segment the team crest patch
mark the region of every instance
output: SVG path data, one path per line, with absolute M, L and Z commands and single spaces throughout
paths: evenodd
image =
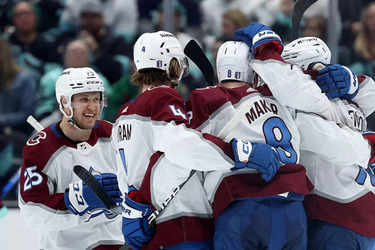
M 47 136 L 45 132 L 44 131 L 40 131 L 40 132 L 33 136 L 27 141 L 26 145 L 31 146 L 33 146 L 39 144 L 41 140 L 46 139 Z

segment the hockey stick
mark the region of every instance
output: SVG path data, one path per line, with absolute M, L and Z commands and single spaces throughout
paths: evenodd
M 108 210 L 109 210 L 115 214 L 121 214 L 122 212 L 121 207 L 116 205 L 116 204 L 111 198 L 105 191 L 103 188 L 93 175 L 87 170 L 83 167 L 79 165 L 75 165 L 73 168 L 73 172 L 83 181 L 84 181 L 94 194 L 101 200 Z
M 157 217 L 165 210 L 168 205 L 174 198 L 177 194 L 183 187 L 191 178 L 196 172 L 195 170 L 192 170 L 190 174 L 186 180 L 173 189 L 172 193 L 168 196 L 162 204 L 160 208 L 155 210 L 149 215 L 148 220 L 148 224 L 151 225 L 152 225 Z
M 20 170 L 17 171 L 17 172 L 13 174 L 13 175 L 9 180 L 6 185 L 2 188 L 1 192 L 1 196 L 0 200 L 2 200 L 17 183 L 19 182 L 20 178 Z
M 103 202 L 107 209 L 111 210 L 114 214 L 121 214 L 121 207 L 116 205 L 113 201 L 104 190 L 99 183 L 91 173 L 81 166 L 75 165 L 73 168 L 74 173 L 83 181 L 84 181 L 91 190 L 96 194 L 99 199 Z M 157 217 L 165 210 L 168 205 L 187 182 L 189 181 L 196 171 L 194 169 L 185 181 L 174 188 L 172 192 L 167 199 L 163 202 L 161 207 L 153 212 L 149 215 L 148 220 L 149 225 L 152 225 Z
M 43 125 L 42 125 L 31 115 L 29 115 L 26 120 L 37 132 L 39 132 L 44 129 Z
M 291 40 L 294 40 L 298 38 L 299 34 L 299 28 L 300 22 L 304 13 L 311 5 L 317 1 L 318 0 L 297 0 L 295 3 L 293 11 L 292 20 Z
M 114 215 L 118 215 L 122 213 L 122 209 L 121 206 L 117 206 L 116 204 L 111 198 L 105 191 L 103 188 L 93 175 L 87 170 L 83 167 L 79 165 L 75 165 L 73 168 L 73 172 L 83 181 L 84 181 L 94 194 L 101 200 L 108 210 L 110 210 Z M 123 249 L 128 249 L 128 246 L 126 242 L 125 242 L 124 246 L 122 246 L 126 248 L 120 248 Z
M 184 51 L 185 55 L 191 59 L 197 66 L 199 68 L 208 84 L 209 85 L 214 85 L 215 83 L 215 75 L 213 67 L 205 54 L 202 49 L 195 40 L 190 40 L 186 45 L 184 49 Z

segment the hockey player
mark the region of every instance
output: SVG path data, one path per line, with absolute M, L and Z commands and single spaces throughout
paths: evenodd
M 370 147 L 359 131 L 365 128 L 364 117 L 360 109 L 341 100 L 331 101 L 322 93 L 316 83 L 298 67 L 294 65 L 286 64 L 280 56 L 277 46 L 272 45 L 262 50 L 255 50 L 259 33 L 266 34 L 268 41 L 279 40 L 268 27 L 260 24 L 253 24 L 238 31 L 236 38 L 249 44 L 257 60 L 252 60 L 251 65 L 256 72 L 267 85 L 278 100 L 285 105 L 297 110 L 294 117 L 301 136 L 301 163 L 306 167 L 309 178 L 313 183 L 315 188 L 313 192 L 315 197 L 320 197 L 311 202 L 307 210 L 314 211 L 321 219 L 330 217 L 340 225 L 350 226 L 368 234 L 372 222 L 367 220 L 365 215 L 349 217 L 347 213 L 352 213 L 358 209 L 364 209 L 366 203 L 366 213 L 373 213 L 371 204 L 373 203 L 369 197 L 374 189 L 371 183 L 372 175 L 371 169 L 366 168 L 370 157 Z M 309 228 L 317 232 L 323 229 L 321 234 L 309 233 L 309 249 L 369 249 L 373 243 L 371 239 L 345 231 L 340 227 L 324 224 L 317 220 L 315 224 L 309 224 Z M 312 39 L 310 44 L 315 49 L 323 49 L 319 40 Z M 300 41 L 294 45 L 302 43 L 307 47 L 309 37 L 304 42 Z M 354 114 L 362 119 L 361 124 L 354 118 Z M 354 95 L 355 91 L 346 94 Z M 371 178 L 366 178 L 369 174 Z M 346 241 L 342 239 L 350 239 Z
M 46 128 L 28 140 L 24 148 L 23 157 L 23 164 L 21 172 L 19 204 L 23 218 L 28 225 L 39 230 L 41 237 L 40 248 L 52 250 L 103 249 L 109 250 L 120 249 L 124 242 L 121 230 L 121 216 L 117 216 L 109 211 L 103 210 L 105 206 L 97 197 L 73 172 L 73 166 L 78 164 L 91 171 L 115 202 L 121 203 L 121 197 L 117 182 L 115 158 L 110 142 L 110 138 L 112 126 L 109 122 L 97 120 L 102 110 L 104 103 L 104 89 L 102 81 L 94 70 L 90 68 L 68 68 L 62 72 L 56 83 L 56 98 L 63 116 L 61 121 Z
M 219 48 L 216 65 L 219 83 L 217 86 L 193 90 L 187 104 L 188 109 L 192 111 L 191 118 L 191 126 L 204 132 L 213 134 L 227 141 L 237 138 L 247 138 L 259 143 L 269 143 L 278 154 L 283 165 L 273 180 L 268 183 L 263 180 L 260 175 L 247 169 L 235 172 L 225 171 L 214 171 L 207 174 L 204 184 L 216 218 L 214 240 L 214 249 L 307 249 L 307 232 L 306 217 L 302 202 L 305 195 L 313 188 L 307 179 L 305 168 L 299 164 L 299 148 L 300 138 L 298 130 L 288 110 L 277 102 L 266 88 L 255 89 L 250 87 L 252 69 L 249 65 L 251 55 L 248 47 L 244 42 L 227 41 Z M 266 42 L 258 46 L 266 46 Z
M 122 166 L 126 175 L 126 181 L 119 183 L 121 190 L 127 192 L 124 203 L 125 210 L 123 214 L 123 232 L 127 243 L 134 249 L 207 249 L 211 249 L 212 229 L 212 211 L 201 182 L 201 174 L 197 171 L 225 170 L 247 168 L 258 168 L 266 179 L 271 179 L 280 166 L 278 155 L 266 144 L 251 143 L 247 141 L 233 141 L 234 149 L 232 153 L 232 145 L 208 134 L 202 134 L 195 130 L 188 128 L 188 120 L 183 101 L 174 87 L 178 84 L 187 66 L 180 44 L 173 34 L 163 31 L 153 33 L 144 33 L 137 40 L 134 46 L 134 59 L 137 70 L 132 77 L 133 82 L 139 85 L 142 92 L 135 101 L 124 106 L 119 115 L 113 128 L 112 141 L 118 153 L 118 161 Z M 170 195 L 179 184 L 186 180 L 192 176 L 163 212 L 156 220 L 156 228 L 150 226 L 148 218 L 154 209 L 160 209 L 166 198 L 171 199 Z M 232 157 L 236 159 L 233 166 Z
M 340 98 L 349 102 L 354 102 L 362 109 L 367 121 L 367 130 L 374 130 L 375 105 L 370 100 L 375 97 L 375 83 L 371 77 L 364 75 L 360 75 L 356 76 L 346 67 L 338 64 L 330 65 L 331 52 L 327 45 L 321 40 L 315 37 L 306 37 L 304 38 L 299 38 L 285 46 L 282 56 L 288 62 L 299 66 L 308 71 L 308 73 L 315 77 L 318 85 L 327 96 L 327 97 L 335 102 Z M 357 123 L 360 123 L 361 117 L 356 117 Z
M 305 205 L 310 218 L 309 229 L 309 249 L 326 249 L 330 247 L 337 249 L 372 249 L 371 246 L 375 244 L 375 235 L 373 231 L 375 219 L 374 213 L 369 210 L 375 203 L 375 195 L 367 190 L 353 199 L 346 201 L 339 200 L 318 192 L 311 195 L 306 198 Z M 283 53 L 283 58 L 292 63 L 305 68 L 321 68 L 316 74 L 316 81 L 324 93 L 330 98 L 341 98 L 349 101 L 353 101 L 361 107 L 367 119 L 375 109 L 372 101 L 375 96 L 375 84 L 370 77 L 361 75 L 356 77 L 347 67 L 339 65 L 328 65 L 330 61 L 330 51 L 323 41 L 312 38 L 300 38 L 287 45 Z M 374 178 L 373 171 L 373 165 L 374 159 L 370 159 L 371 168 L 359 170 L 355 180 L 359 184 L 365 185 L 364 183 L 367 177 L 370 185 L 374 185 L 375 183 L 370 180 Z M 365 133 L 364 137 L 369 140 L 371 146 L 373 146 L 375 141 L 374 133 Z M 360 123 L 363 118 L 353 114 L 353 119 Z M 343 238 L 352 240 L 342 241 Z M 335 213 L 331 212 L 334 207 Z M 310 53 L 315 53 L 314 57 Z

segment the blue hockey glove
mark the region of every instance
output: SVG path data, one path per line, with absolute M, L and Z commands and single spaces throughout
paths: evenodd
M 148 243 L 152 238 L 155 232 L 153 227 L 148 224 L 148 216 L 154 211 L 150 205 L 137 202 L 132 199 L 127 195 L 125 195 L 125 200 L 123 204 L 124 208 L 123 212 L 122 225 L 122 231 L 126 242 L 131 248 L 136 250 L 141 249 L 143 245 Z
M 251 168 L 258 170 L 261 174 L 262 178 L 267 182 L 271 180 L 277 172 L 281 165 L 279 159 L 278 154 L 271 146 L 267 144 L 257 143 L 252 143 L 248 141 L 233 139 L 231 142 L 235 160 L 235 167 L 232 169 Z
M 283 49 L 283 45 L 281 40 L 279 36 L 267 26 L 259 23 L 253 23 L 246 27 L 239 29 L 235 31 L 234 40 L 245 42 L 249 47 L 254 57 L 257 53 L 257 49 L 266 44 L 271 43 L 275 45 L 278 48 L 280 55 Z
M 89 211 L 96 209 L 106 209 L 106 208 L 102 201 L 91 190 L 84 182 L 80 181 L 73 183 L 69 184 L 69 188 L 65 191 L 64 196 L 64 201 L 68 209 L 74 214 L 82 215 Z M 121 193 L 118 186 L 117 177 L 115 174 L 107 173 L 94 176 L 103 187 L 107 194 L 112 198 L 115 203 L 122 203 Z
M 357 94 L 359 89 L 359 85 L 356 77 L 352 71 L 346 67 L 338 64 L 334 64 L 326 67 L 320 70 L 316 78 L 317 83 L 321 89 L 327 96 L 327 97 L 331 99 L 336 98 L 343 98 L 349 100 L 353 99 Z

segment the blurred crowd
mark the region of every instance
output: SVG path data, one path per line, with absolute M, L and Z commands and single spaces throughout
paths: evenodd
M 130 76 L 134 68 L 132 61 L 132 46 L 139 34 L 163 29 L 169 13 L 164 13 L 165 6 L 161 0 L 34 0 L 28 1 L 2 0 L 0 4 L 0 182 L 0 191 L 8 178 L 13 175 L 21 161 L 23 145 L 33 130 L 26 122 L 27 115 L 32 115 L 45 126 L 60 119 L 60 114 L 55 99 L 55 81 L 64 68 L 90 66 L 100 73 L 106 88 L 106 107 L 101 118 L 113 121 L 117 112 L 122 104 L 137 96 L 139 90 L 130 82 Z M 255 20 L 268 25 L 287 43 L 291 38 L 291 19 L 295 0 L 172 0 L 172 15 L 170 19 L 173 31 L 183 46 L 191 39 L 195 39 L 204 49 L 208 57 L 214 62 L 218 47 L 233 36 L 235 30 Z M 348 65 L 354 73 L 375 76 L 375 40 L 375 1 L 363 0 L 338 1 L 338 11 L 340 15 L 338 53 L 337 63 Z M 328 35 L 329 0 L 320 0 L 308 9 L 301 23 L 300 32 L 301 36 L 316 36 L 327 42 Z M 179 88 L 180 93 L 187 98 L 192 89 L 208 86 L 196 65 L 190 64 L 190 73 Z

